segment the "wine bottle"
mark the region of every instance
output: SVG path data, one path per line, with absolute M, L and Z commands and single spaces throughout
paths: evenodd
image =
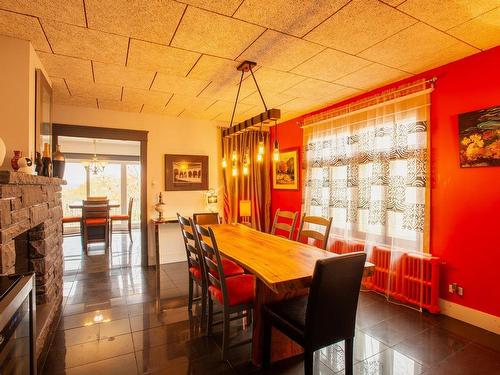
M 47 142 L 46 144 L 45 142 L 44 147 L 42 162 L 42 171 L 41 175 L 43 176 L 50 177 L 52 176 L 52 161 L 50 155 L 50 146 Z

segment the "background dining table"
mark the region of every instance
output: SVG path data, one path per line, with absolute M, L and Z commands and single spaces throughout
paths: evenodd
M 241 224 L 215 224 L 209 226 L 214 232 L 219 250 L 223 256 L 236 262 L 248 272 L 254 275 L 256 280 L 255 289 L 254 314 L 252 344 L 252 362 L 258 366 L 262 364 L 262 321 L 261 310 L 263 305 L 272 302 L 307 294 L 317 260 L 340 256 L 334 253 L 322 250 L 310 245 L 258 231 Z M 303 352 L 301 347 L 277 330 L 273 330 L 271 359 L 273 362 L 299 354 Z M 370 276 L 374 270 L 374 265 L 366 261 L 364 276 Z

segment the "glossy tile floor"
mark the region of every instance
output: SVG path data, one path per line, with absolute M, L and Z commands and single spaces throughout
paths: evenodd
M 64 306 L 63 315 L 49 353 L 43 373 L 47 375 L 56 374 L 126 375 L 137 374 L 303 374 L 301 357 L 275 365 L 266 371 L 259 371 L 250 364 L 250 345 L 241 346 L 232 350 L 227 362 L 220 361 L 219 343 L 220 331 L 213 339 L 202 336 L 195 308 L 192 315 L 187 312 L 187 272 L 185 263 L 162 265 L 160 276 L 160 298 L 157 298 L 155 268 L 140 267 L 140 239 L 137 231 L 134 235 L 134 243 L 130 243 L 126 235 L 114 234 L 112 244 L 112 252 L 105 253 L 97 247 L 87 256 L 82 256 L 79 237 L 67 237 L 64 244 L 65 258 Z M 458 375 L 463 374 L 500 374 L 500 336 L 485 331 L 447 317 L 424 314 L 396 305 L 387 303 L 383 297 L 369 292 L 361 292 L 357 318 L 357 329 L 355 341 L 355 374 L 392 374 L 397 375 L 436 374 Z M 315 352 L 315 373 L 326 375 L 344 373 L 343 343 Z M 250 337 L 250 328 L 234 323 L 232 335 L 238 340 Z

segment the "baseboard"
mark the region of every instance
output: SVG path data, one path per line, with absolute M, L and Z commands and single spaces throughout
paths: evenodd
M 441 313 L 448 316 L 465 322 L 489 331 L 500 335 L 500 317 L 499 317 L 452 302 L 440 298 L 440 303 Z

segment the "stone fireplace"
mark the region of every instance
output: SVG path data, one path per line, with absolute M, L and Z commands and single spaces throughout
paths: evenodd
M 0 171 L 0 275 L 32 271 L 36 272 L 37 334 L 37 358 L 45 350 L 59 317 L 63 295 L 62 218 L 61 187 L 66 181 L 56 178 L 30 175 L 18 172 Z

